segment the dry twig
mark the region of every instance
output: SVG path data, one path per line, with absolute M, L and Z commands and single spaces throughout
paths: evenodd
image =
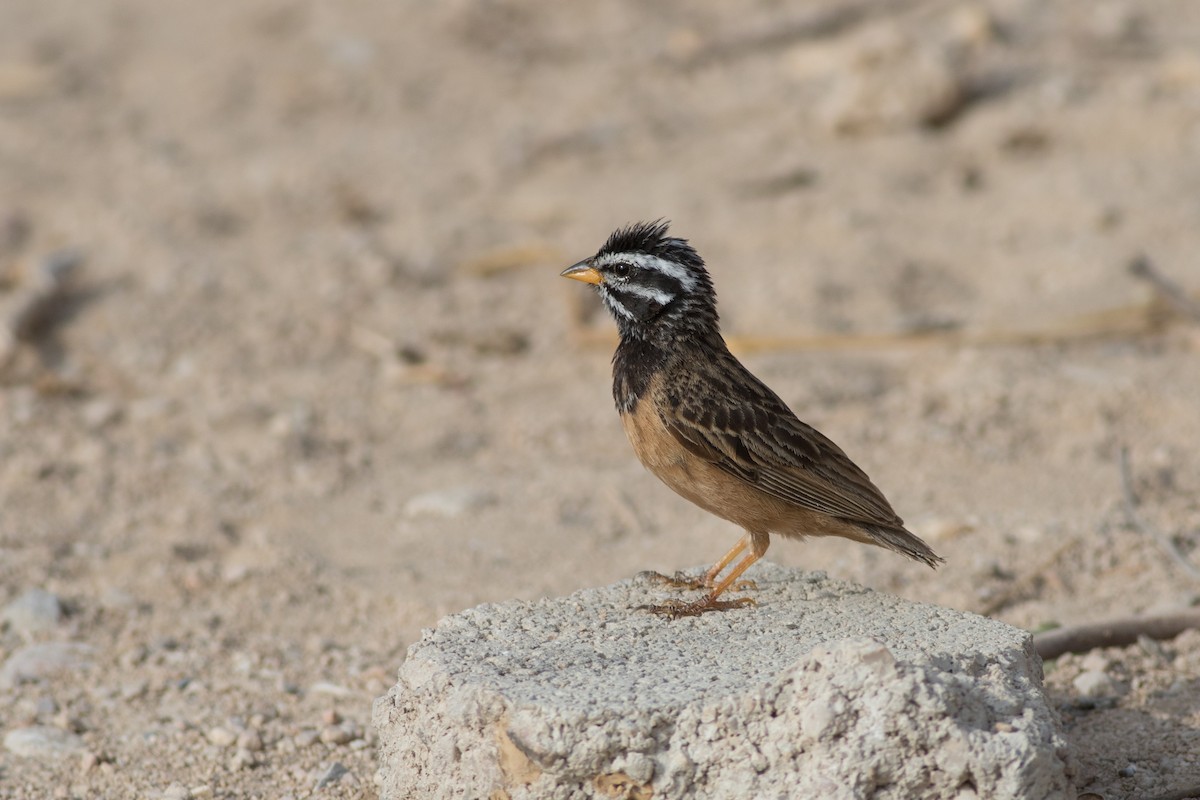
M 1153 797 L 1147 800 L 1192 800 L 1195 798 L 1200 798 L 1200 785 L 1184 789 L 1175 790 L 1166 794 Z
M 1136 642 L 1141 635 L 1158 640 L 1170 639 L 1189 629 L 1200 628 L 1200 609 L 1193 609 L 1172 614 L 1122 618 L 1103 622 L 1054 629 L 1034 635 L 1034 646 L 1041 658 L 1048 661 L 1067 653 L 1083 653 L 1097 648 L 1126 646 Z
M 733 335 L 725 337 L 731 349 L 740 354 L 777 351 L 806 352 L 863 351 L 895 349 L 911 349 L 930 346 L 955 347 L 1035 346 L 1144 335 L 1160 331 L 1163 325 L 1162 315 L 1152 301 L 1139 304 L 1105 309 L 1062 319 L 1042 327 L 1021 329 L 955 330 L 926 330 L 876 334 L 761 335 L 757 334 Z M 597 330 L 588 324 L 587 306 L 580 300 L 574 300 L 569 312 L 573 336 L 580 344 L 588 346 L 610 346 L 616 343 L 616 334 L 609 329 Z

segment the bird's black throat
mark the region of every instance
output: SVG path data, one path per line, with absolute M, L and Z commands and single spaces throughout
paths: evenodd
M 613 356 L 613 394 L 618 411 L 622 413 L 632 413 L 640 399 L 648 389 L 652 378 L 666 363 L 669 353 L 657 344 L 644 339 L 623 336 Z

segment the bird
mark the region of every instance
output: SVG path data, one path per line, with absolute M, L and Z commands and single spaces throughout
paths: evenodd
M 786 403 L 732 354 L 721 334 L 714 286 L 703 259 L 686 239 L 670 236 L 668 221 L 634 223 L 614 231 L 595 254 L 561 271 L 561 276 L 591 284 L 615 321 L 620 338 L 612 359 L 614 401 L 629 440 L 640 462 L 672 490 L 703 509 L 743 528 L 744 536 L 700 578 L 653 574 L 675 586 L 707 590 L 700 599 L 645 606 L 651 612 L 674 619 L 756 604 L 751 596 L 724 600 L 725 591 L 754 587 L 740 577 L 767 552 L 771 534 L 798 539 L 817 536 L 836 536 L 889 549 L 934 568 L 945 561 L 906 527 L 883 494 L 838 445 L 796 416 Z

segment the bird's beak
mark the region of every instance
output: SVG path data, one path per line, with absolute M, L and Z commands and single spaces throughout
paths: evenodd
M 600 273 L 591 266 L 590 258 L 571 266 L 561 272 L 561 276 L 595 285 L 602 283 L 602 277 Z

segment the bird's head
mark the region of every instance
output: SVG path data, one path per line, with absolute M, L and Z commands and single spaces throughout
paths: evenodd
M 560 275 L 594 285 L 615 320 L 622 337 L 664 342 L 689 334 L 719 333 L 719 323 L 713 286 L 702 259 L 686 240 L 668 236 L 666 221 L 638 223 L 615 231 L 595 255 L 564 270 Z

